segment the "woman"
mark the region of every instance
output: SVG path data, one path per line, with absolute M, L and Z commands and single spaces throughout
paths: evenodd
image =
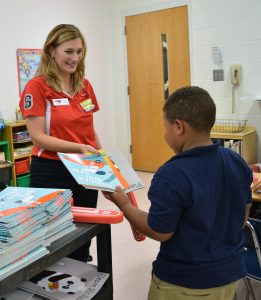
M 77 184 L 57 156 L 57 152 L 74 152 L 83 153 L 87 151 L 98 153 L 97 149 L 102 148 L 94 127 L 92 114 L 100 109 L 90 82 L 85 77 L 85 68 L 84 64 L 86 52 L 86 44 L 83 35 L 76 26 L 68 24 L 61 24 L 52 29 L 48 35 L 44 45 L 40 64 L 35 77 L 27 83 L 20 100 L 20 107 L 26 122 L 27 128 L 34 145 L 32 152 L 32 160 L 30 170 L 30 187 L 60 188 L 73 190 L 74 205 L 86 207 L 96 207 L 98 191 L 94 190 L 88 190 Z M 84 246 L 73 253 L 71 257 L 83 261 L 92 260 L 88 253 L 88 247 Z

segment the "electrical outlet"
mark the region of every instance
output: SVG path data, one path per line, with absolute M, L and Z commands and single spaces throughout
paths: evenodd
M 224 81 L 224 70 L 222 69 L 215 69 L 217 70 L 213 70 L 213 81 Z

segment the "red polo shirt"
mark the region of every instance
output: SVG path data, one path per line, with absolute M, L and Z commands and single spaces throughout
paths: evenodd
M 93 113 L 99 110 L 99 106 L 94 92 L 90 83 L 86 78 L 84 81 L 84 86 L 79 93 L 75 93 L 72 97 L 64 92 L 57 92 L 47 85 L 46 81 L 41 77 L 35 77 L 28 82 L 24 90 L 20 100 L 20 108 L 24 118 L 31 116 L 42 116 L 46 117 L 46 133 L 51 136 L 65 140 L 82 144 L 87 144 L 96 147 L 94 126 L 93 123 Z M 33 155 L 45 158 L 59 160 L 57 153 L 34 146 L 32 152 Z

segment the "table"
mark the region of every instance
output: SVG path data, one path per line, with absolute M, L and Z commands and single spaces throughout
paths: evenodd
M 261 193 L 252 193 L 252 200 L 255 202 L 261 202 Z M 261 173 L 254 173 L 255 176 L 260 180 L 261 180 Z
M 110 275 L 103 287 L 93 299 L 98 300 L 113 300 L 113 289 L 112 266 L 111 239 L 111 229 L 109 224 L 95 224 L 77 223 L 77 229 L 74 231 L 54 242 L 48 247 L 47 247 L 50 253 L 13 274 L 6 278 L 0 281 L 0 295 L 12 290 L 18 285 L 34 276 L 57 261 L 79 248 L 96 236 L 97 240 L 97 251 L 98 271 L 109 273 Z

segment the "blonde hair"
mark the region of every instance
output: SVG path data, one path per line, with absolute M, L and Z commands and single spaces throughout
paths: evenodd
M 45 41 L 41 57 L 41 61 L 35 76 L 43 76 L 45 79 L 48 85 L 58 91 L 62 91 L 62 85 L 61 80 L 60 71 L 56 63 L 51 54 L 51 48 L 54 48 L 58 46 L 62 43 L 73 39 L 80 38 L 82 42 L 83 49 L 82 58 L 77 67 L 76 71 L 72 75 L 72 83 L 75 90 L 77 93 L 82 87 L 85 74 L 85 66 L 84 64 L 87 48 L 85 40 L 82 34 L 79 29 L 75 26 L 70 24 L 60 24 L 53 28 L 48 35 Z

